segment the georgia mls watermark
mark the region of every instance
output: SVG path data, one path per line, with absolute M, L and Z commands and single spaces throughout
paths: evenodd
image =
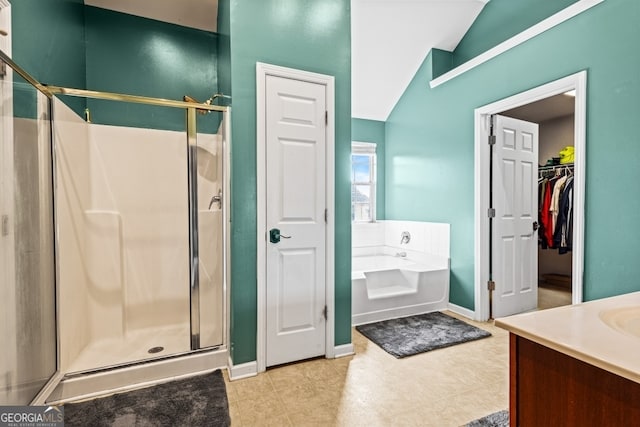
M 0 406 L 0 427 L 64 427 L 64 408 L 53 406 Z

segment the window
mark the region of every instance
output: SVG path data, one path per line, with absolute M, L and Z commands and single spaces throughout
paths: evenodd
M 351 173 L 351 191 L 352 221 L 359 222 L 371 222 L 375 220 L 376 170 L 376 145 L 371 143 L 352 142 Z

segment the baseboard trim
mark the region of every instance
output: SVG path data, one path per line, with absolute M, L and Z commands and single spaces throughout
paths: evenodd
M 457 305 L 452 303 L 448 303 L 448 309 L 453 312 L 457 314 L 461 315 L 470 319 L 474 319 L 475 315 L 475 312 L 466 308 Z
M 348 343 L 350 344 L 346 344 L 335 346 L 334 349 L 334 357 L 337 358 L 343 357 L 350 356 L 354 354 L 354 347 L 352 343 Z
M 249 362 L 237 365 L 234 365 L 232 359 L 229 357 L 228 366 L 229 377 L 231 381 L 232 381 L 255 376 L 258 374 L 257 363 L 256 361 Z

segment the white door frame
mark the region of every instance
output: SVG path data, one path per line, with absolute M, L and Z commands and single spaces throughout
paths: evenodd
M 586 146 L 586 90 L 587 74 L 586 70 L 475 109 L 475 146 L 474 215 L 474 260 L 475 306 L 474 319 L 485 322 L 489 317 L 489 293 L 487 287 L 489 276 L 489 220 L 488 216 L 489 202 L 489 169 L 490 151 L 488 143 L 490 115 L 495 114 L 575 89 L 575 127 L 574 134 L 575 154 L 574 197 L 574 213 L 572 275 L 572 304 L 582 302 L 583 296 L 584 248 L 584 218 Z
M 266 370 L 266 321 L 267 317 L 266 304 L 266 205 L 267 198 L 266 185 L 266 76 L 273 76 L 319 84 L 326 86 L 326 109 L 328 113 L 328 120 L 326 136 L 326 205 L 328 212 L 326 231 L 325 275 L 326 279 L 326 292 L 325 296 L 328 313 L 326 324 L 325 351 L 325 357 L 333 358 L 335 354 L 334 331 L 335 308 L 334 297 L 335 276 L 334 271 L 334 233 L 335 227 L 334 212 L 335 128 L 334 124 L 335 110 L 335 85 L 333 76 L 325 75 L 257 62 L 256 66 L 257 132 L 257 144 L 256 148 L 257 166 L 256 176 L 257 182 L 257 334 L 256 353 L 257 371 L 262 372 Z

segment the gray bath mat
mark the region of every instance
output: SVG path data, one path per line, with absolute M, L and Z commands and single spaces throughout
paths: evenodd
M 502 410 L 473 421 L 467 424 L 465 427 L 508 427 L 510 419 L 508 410 Z
M 489 332 L 478 328 L 440 312 L 433 312 L 424 314 L 356 326 L 357 330 L 380 347 L 397 358 L 401 358 L 425 352 L 491 336 Z
M 230 426 L 230 420 L 225 385 L 221 370 L 212 373 L 162 384 L 147 388 L 118 394 L 85 402 L 64 405 L 65 426 L 116 426 L 120 427 L 137 426 Z

